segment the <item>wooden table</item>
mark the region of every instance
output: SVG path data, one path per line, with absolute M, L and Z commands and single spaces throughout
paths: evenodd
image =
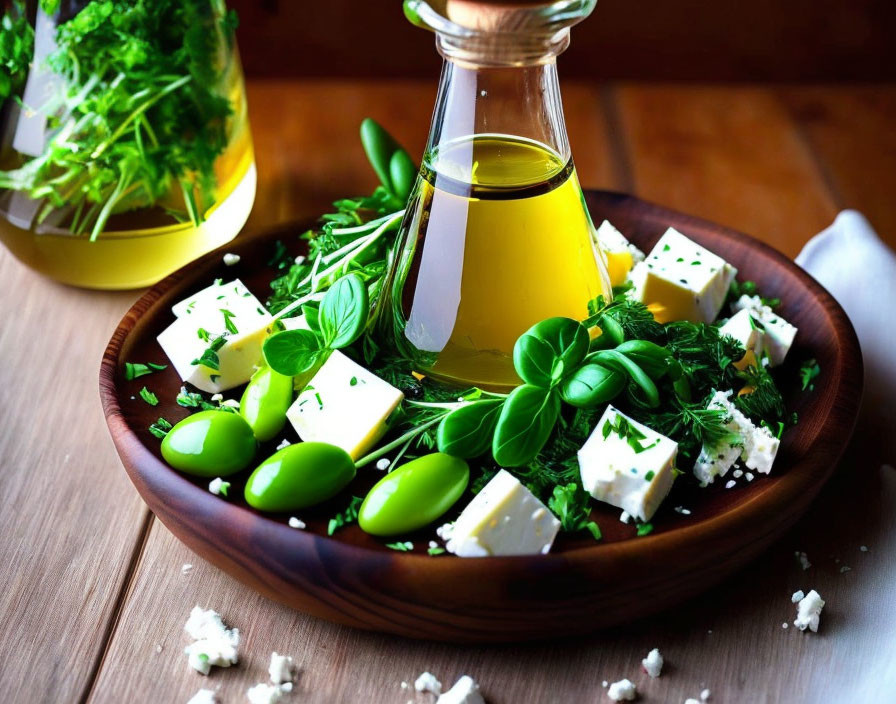
M 190 553 L 148 512 L 125 476 L 108 437 L 97 396 L 97 371 L 106 340 L 138 292 L 100 293 L 66 288 L 35 275 L 1 251 L 3 324 L 0 330 L 0 393 L 4 408 L 0 445 L 0 700 L 16 702 L 185 702 L 201 686 L 219 687 L 224 702 L 245 701 L 245 688 L 264 679 L 271 650 L 293 655 L 302 669 L 295 702 L 405 702 L 416 699 L 399 685 L 428 669 L 448 684 L 466 672 L 478 679 L 491 704 L 606 701 L 600 682 L 631 677 L 645 701 L 680 702 L 709 687 L 713 702 L 890 702 L 896 689 L 894 598 L 896 594 L 896 469 L 886 467 L 870 439 L 859 443 L 807 518 L 772 551 L 728 582 L 668 614 L 624 628 L 558 643 L 485 647 L 459 647 L 404 640 L 332 626 L 266 601 Z M 844 206 L 861 209 L 890 244 L 896 244 L 896 86 L 804 87 L 568 84 L 563 92 L 571 142 L 583 185 L 622 190 L 750 232 L 792 256 Z M 266 82 L 250 84 L 249 94 L 260 181 L 252 228 L 322 211 L 331 198 L 370 190 L 375 183 L 355 135 L 363 116 L 377 117 L 418 155 L 423 149 L 435 88 L 433 82 Z M 241 666 L 202 678 L 185 664 L 183 624 L 194 603 L 217 609 L 244 635 Z M 790 594 L 815 587 L 827 601 L 820 634 L 805 634 L 781 625 L 795 617 Z M 640 671 L 640 659 L 657 646 L 668 660 L 661 679 L 652 680 Z M 804 572 L 794 560 L 794 550 L 806 550 L 813 566 Z

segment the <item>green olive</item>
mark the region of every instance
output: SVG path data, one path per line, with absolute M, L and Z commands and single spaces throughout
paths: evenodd
M 293 378 L 278 373 L 267 367 L 263 367 L 252 376 L 241 399 L 239 412 L 251 427 L 258 442 L 264 442 L 273 439 L 286 423 L 286 413 L 293 400 Z
M 316 505 L 332 497 L 340 491 L 355 477 L 356 471 L 354 463 L 348 453 L 336 446 L 318 442 L 302 442 L 284 447 L 259 465 L 248 479 L 244 493 L 247 503 L 260 510 L 274 512 L 285 512 Z
M 414 531 L 431 523 L 447 512 L 465 491 L 469 480 L 469 467 L 464 460 L 442 453 L 433 453 L 411 461 L 383 477 L 370 491 L 362 504 L 359 514 L 359 524 L 365 532 L 379 536 L 389 536 Z
M 166 461 L 176 469 L 189 474 L 205 477 L 227 476 L 245 468 L 252 462 L 256 449 L 256 441 L 251 428 L 242 416 L 231 412 L 210 410 L 196 413 L 182 420 L 170 430 L 161 443 L 161 452 Z

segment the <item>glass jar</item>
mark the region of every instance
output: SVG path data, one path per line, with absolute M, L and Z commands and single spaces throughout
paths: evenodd
M 590 14 L 596 0 L 504 4 L 466 0 L 404 0 L 405 13 L 414 24 L 436 31 L 436 46 L 445 59 L 429 139 L 418 180 L 403 220 L 399 248 L 390 285 L 389 317 L 398 348 L 413 360 L 418 372 L 457 385 L 471 385 L 500 390 L 520 384 L 511 362 L 515 340 L 537 321 L 556 316 L 585 319 L 590 301 L 611 292 L 604 256 L 595 245 L 595 233 L 575 171 L 566 132 L 557 77 L 556 57 L 569 43 L 569 27 Z
M 235 19 L 220 0 L 162 0 L 152 3 L 133 3 L 127 11 L 111 10 L 111 3 L 74 0 L 65 3 L 29 0 L 7 3 L 0 46 L 16 45 L 0 74 L 0 238 L 14 256 L 34 270 L 65 283 L 96 289 L 128 289 L 152 284 L 191 260 L 233 239 L 244 225 L 255 199 L 256 173 L 241 67 L 234 37 Z

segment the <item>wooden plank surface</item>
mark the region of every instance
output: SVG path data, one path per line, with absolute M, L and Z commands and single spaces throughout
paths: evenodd
M 218 609 L 245 634 L 244 665 L 208 679 L 231 701 L 244 701 L 244 687 L 262 679 L 271 649 L 295 655 L 303 671 L 295 702 L 421 702 L 399 686 L 427 668 L 447 682 L 466 672 L 479 678 L 490 702 L 605 701 L 600 681 L 631 677 L 650 701 L 682 701 L 708 686 L 715 701 L 881 701 L 882 685 L 896 687 L 896 670 L 881 655 L 896 637 L 888 609 L 894 598 L 893 542 L 896 471 L 869 466 L 854 455 L 805 521 L 773 551 L 736 578 L 672 613 L 623 629 L 562 643 L 470 648 L 407 641 L 330 626 L 264 600 L 193 556 L 154 520 L 144 540 L 145 512 L 113 453 L 96 399 L 96 369 L 108 335 L 136 294 L 87 293 L 49 283 L 26 270 L 0 251 L 4 322 L 0 332 L 0 387 L 7 412 L 0 438 L 0 663 L 0 689 L 18 701 L 182 702 L 207 681 L 186 668 L 182 625 L 194 603 Z M 832 218 L 837 207 L 853 202 L 886 224 L 894 218 L 884 185 L 870 191 L 837 138 L 853 120 L 864 129 L 849 134 L 866 170 L 882 183 L 896 187 L 888 140 L 896 88 L 878 89 L 875 99 L 826 97 L 825 92 L 785 93 L 757 88 L 622 85 L 617 88 L 564 85 L 567 122 L 582 183 L 590 187 L 632 188 L 643 197 L 723 222 L 767 240 L 791 254 Z M 370 114 L 389 126 L 416 156 L 423 148 L 436 86 L 422 83 L 254 82 L 248 91 L 259 167 L 259 195 L 250 225 L 257 227 L 318 211 L 336 196 L 367 191 L 374 185 L 355 135 L 360 118 Z M 797 588 L 817 588 L 829 602 L 819 635 L 780 628 L 795 612 L 788 596 Z M 659 681 L 638 672 L 640 660 L 652 646 L 661 648 L 670 663 Z M 825 120 L 808 120 L 805 101 L 825 104 Z M 814 567 L 804 573 L 792 558 L 794 550 L 807 550 Z M 30 345 L 37 320 L 48 335 L 37 354 Z M 179 568 L 189 561 L 195 568 L 184 576 Z

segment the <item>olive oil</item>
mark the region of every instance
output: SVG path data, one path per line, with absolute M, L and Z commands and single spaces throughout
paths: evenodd
M 505 135 L 482 134 L 444 144 L 426 155 L 416 189 L 402 225 L 402 247 L 392 286 L 392 312 L 399 347 L 415 360 L 419 372 L 450 383 L 500 389 L 521 383 L 512 366 L 514 341 L 533 324 L 551 316 L 586 317 L 588 301 L 611 292 L 604 260 L 594 245 L 592 224 L 572 162 L 539 142 Z

